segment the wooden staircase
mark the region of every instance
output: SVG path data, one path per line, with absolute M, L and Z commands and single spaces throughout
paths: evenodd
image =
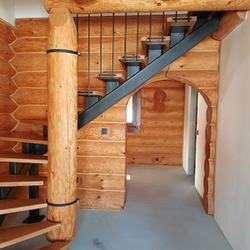
M 61 224 L 46 221 L 6 228 L 0 228 L 0 249 L 4 248 L 32 238 L 56 229 L 60 228 Z M 25 199 L 20 199 L 8 199 L 0 201 L 0 215 L 4 215 L 37 209 L 46 208 L 47 204 L 43 198 Z M 43 186 L 46 180 L 46 177 L 37 176 L 4 174 L 0 176 L 0 187 L 12 187 L 35 186 Z M 13 162 L 39 164 L 47 164 L 47 157 L 43 156 L 19 153 L 11 152 L 0 152 L 0 162 Z M 35 135 L 25 133 L 9 132 L 1 132 L 0 137 L 1 140 L 10 141 L 32 143 L 46 145 L 47 141 L 45 138 Z M 69 248 L 71 242 L 55 242 L 41 248 L 42 249 L 65 250 Z

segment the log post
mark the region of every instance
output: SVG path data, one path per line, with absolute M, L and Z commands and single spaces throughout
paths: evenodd
M 47 233 L 47 239 L 52 242 L 55 241 L 70 241 L 76 236 L 76 206 L 76 202 L 77 162 L 77 86 L 77 54 L 73 53 L 77 51 L 77 36 L 75 24 L 70 12 L 67 8 L 51 9 L 49 17 L 48 52 L 47 58 L 48 62 L 48 167 L 47 198 L 48 202 L 47 215 L 48 220 L 54 222 L 61 222 L 61 228 Z

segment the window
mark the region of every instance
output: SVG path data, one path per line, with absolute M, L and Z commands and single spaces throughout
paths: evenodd
M 130 132 L 140 132 L 140 128 L 141 112 L 141 90 L 138 90 L 129 100 L 127 106 L 127 131 Z

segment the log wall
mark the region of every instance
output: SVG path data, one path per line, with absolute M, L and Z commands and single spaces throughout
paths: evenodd
M 184 88 L 184 82 L 197 88 L 203 95 L 209 106 L 208 115 L 207 144 L 206 148 L 207 164 L 213 164 L 216 129 L 216 118 L 218 70 L 219 42 L 208 38 L 176 61 L 168 68 L 159 73 L 147 82 L 142 90 L 142 121 L 141 134 L 126 134 L 126 104 L 129 97 L 125 98 L 84 127 L 78 131 L 78 196 L 81 200 L 79 207 L 83 208 L 123 210 L 125 201 L 125 174 L 126 162 L 180 165 L 181 161 L 183 108 Z M 17 74 L 13 75 L 13 80 L 19 89 L 12 95 L 13 101 L 17 104 L 17 108 L 12 113 L 14 120 L 13 127 L 18 123 L 14 130 L 42 134 L 42 123 L 47 117 L 47 62 L 46 58 L 47 42 L 47 19 L 18 19 L 16 23 L 15 35 L 17 39 L 11 45 L 16 55 L 11 62 Z M 91 72 L 90 77 L 91 89 L 105 93 L 105 83 L 93 76 L 100 71 L 100 28 L 99 17 L 92 17 L 91 22 L 90 56 Z M 87 18 L 79 18 L 78 49 L 83 54 L 79 59 L 79 89 L 86 89 L 88 81 L 88 60 Z M 107 60 L 111 57 L 112 27 L 111 17 L 103 16 L 103 57 L 102 72 L 111 73 L 111 62 Z M 124 26 L 124 17 L 115 17 L 115 29 L 114 48 L 115 54 L 114 73 L 126 74 L 124 68 L 116 59 L 123 54 Z M 136 17 L 129 17 L 128 22 L 127 55 L 135 54 L 136 46 Z M 138 54 L 144 54 L 139 38 L 149 36 L 149 17 L 143 16 L 140 19 Z M 162 17 L 153 16 L 152 36 L 160 36 L 162 29 L 161 25 Z M 164 112 L 162 112 L 162 104 L 155 104 L 154 96 L 158 89 L 167 94 L 164 103 Z M 208 184 L 205 196 L 209 198 L 211 203 L 212 186 Z M 84 108 L 84 97 L 79 97 L 77 106 Z M 206 183 L 211 183 L 213 176 L 207 171 Z M 41 166 L 40 170 L 41 174 L 47 175 L 47 166 Z M 28 124 L 22 120 L 33 119 L 41 122 Z M 109 133 L 103 134 L 102 129 L 106 129 Z M 20 151 L 20 145 L 14 149 Z M 46 188 L 40 192 L 46 194 Z M 150 157 L 144 157 L 150 153 Z M 150 144 L 156 146 L 151 148 Z
M 12 80 L 12 76 L 16 73 L 9 61 L 13 58 L 15 54 L 9 45 L 15 40 L 15 36 L 13 32 L 14 27 L 7 24 L 4 21 L 0 20 L 0 122 L 0 131 L 11 131 L 15 127 L 17 122 L 10 114 L 15 111 L 17 107 L 16 103 L 12 101 L 11 95 L 16 91 L 17 87 Z M 11 150 L 16 144 L 15 142 L 0 141 L 0 151 Z M 0 172 L 5 171 L 8 167 L 8 163 L 0 163 Z

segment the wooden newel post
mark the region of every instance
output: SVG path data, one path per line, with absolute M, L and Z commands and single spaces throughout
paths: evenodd
M 77 53 L 73 53 L 77 51 L 77 34 L 75 24 L 70 12 L 67 8 L 55 8 L 50 11 L 49 22 L 48 47 L 47 55 L 48 63 L 48 180 L 47 185 L 48 189 L 47 198 L 48 202 L 47 215 L 48 220 L 54 222 L 61 222 L 62 227 L 47 234 L 47 239 L 52 242 L 55 241 L 68 241 L 74 238 L 76 234 L 76 206 L 76 202 L 77 168 L 77 80 Z

